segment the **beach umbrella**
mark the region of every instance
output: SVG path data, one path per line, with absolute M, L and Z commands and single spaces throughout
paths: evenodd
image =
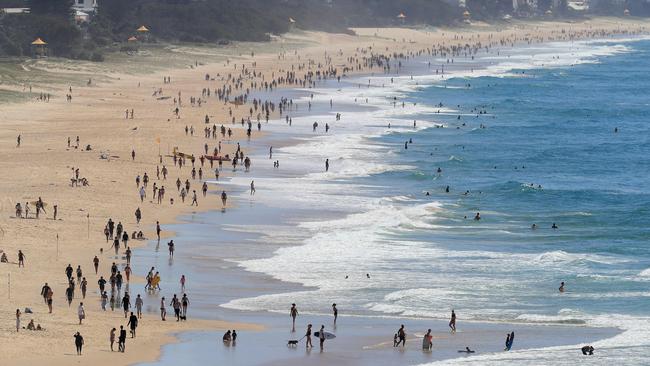
M 289 17 L 289 22 L 293 24 L 293 23 L 297 22 L 291 17 Z
M 630 11 L 627 9 L 625 9 L 624 12 L 624 16 L 630 16 Z
M 403 24 L 406 18 L 406 15 L 402 12 L 400 12 L 397 16 L 398 20 L 399 19 Z

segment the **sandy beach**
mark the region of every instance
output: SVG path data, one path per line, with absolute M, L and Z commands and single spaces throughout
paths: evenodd
M 246 334 L 277 328 L 277 320 L 243 321 L 233 312 L 222 313 L 215 319 L 204 319 L 192 315 L 192 278 L 188 283 L 189 308 L 187 321 L 174 322 L 172 307 L 167 307 L 168 321 L 162 322 L 158 314 L 159 295 L 170 301 L 173 294 L 182 294 L 179 279 L 161 282 L 161 291 L 147 295 L 144 289 L 146 271 L 135 271 L 122 291 L 145 296 L 144 313 L 135 339 L 127 338 L 126 353 L 109 352 L 109 329 L 127 324 L 121 309 L 101 311 L 97 280 L 110 277 L 113 261 L 122 272 L 126 263 L 123 249 L 116 257 L 103 231 L 108 219 L 122 223 L 127 233 L 142 231 L 147 240 L 127 240 L 135 254 L 131 259 L 132 267 L 153 267 L 149 258 L 136 254 L 157 244 L 165 254 L 169 237 L 174 236 L 177 252 L 189 250 L 170 227 L 185 216 L 217 210 L 226 215 L 246 204 L 230 198 L 224 207 L 219 194 L 229 187 L 209 183 L 207 196 L 200 193 L 203 181 L 214 180 L 216 166 L 197 158 L 221 146 L 220 154 L 234 157 L 239 143 L 248 157 L 245 119 L 251 118 L 251 142 L 283 138 L 266 133 L 264 113 L 247 99 L 247 104 L 233 101 L 254 92 L 264 93 L 264 83 L 270 83 L 273 88 L 308 88 L 310 83 L 317 84 L 325 74 L 329 80 L 354 74 L 384 73 L 384 57 L 414 57 L 437 47 L 438 52 L 456 53 L 459 58 L 480 48 L 621 35 L 645 34 L 644 20 L 603 18 L 574 23 L 516 23 L 493 26 L 478 24 L 462 29 L 355 29 L 356 36 L 308 32 L 291 33 L 264 44 L 243 43 L 221 49 L 188 46 L 157 48 L 128 57 L 119 54 L 104 65 L 54 60 L 22 63 L 12 78 L 0 86 L 12 96 L 1 106 L 0 167 L 6 176 L 0 183 L 3 194 L 0 219 L 0 249 L 7 255 L 9 263 L 0 263 L 0 351 L 12 366 L 45 362 L 56 366 L 69 364 L 124 365 L 157 361 L 162 346 L 173 342 L 177 333 L 195 331 L 218 333 L 230 328 Z M 80 265 L 88 284 L 86 299 L 82 299 L 78 284 L 70 307 L 64 296 L 68 285 L 65 270 L 69 263 L 75 269 Z M 192 162 L 179 169 L 173 158 L 174 149 L 197 157 L 194 166 L 202 169 L 203 179 L 191 178 Z M 198 198 L 198 206 L 191 206 L 191 192 L 183 202 L 175 185 L 176 180 L 189 181 Z M 21 310 L 21 328 L 32 319 L 46 330 L 42 331 L 16 330 L 16 308 Z M 239 164 L 234 172 L 230 161 L 225 161 L 219 177 L 241 176 L 245 168 Z M 51 315 L 40 293 L 45 282 L 53 289 L 53 310 Z M 85 340 L 83 356 L 75 356 L 73 334 L 79 330 Z M 147 174 L 151 180 L 141 203 L 136 177 Z M 29 218 L 16 218 L 16 204 L 30 202 Z M 162 203 L 153 197 L 152 184 L 167 189 Z M 89 184 L 71 186 L 76 168 Z M 271 162 L 253 161 L 247 179 L 256 179 L 256 167 Z M 87 315 L 80 326 L 76 308 L 82 301 Z M 267 101 L 275 104 L 268 118 L 280 118 L 278 99 Z M 46 209 L 37 218 L 34 203 L 41 197 Z M 228 90 L 228 102 L 215 96 L 217 90 Z M 231 137 L 221 135 L 218 130 L 221 125 L 233 132 Z M 156 221 L 163 227 L 159 244 L 156 240 Z M 166 179 L 155 173 L 164 166 L 170 171 Z M 214 128 L 217 136 L 206 138 L 204 128 Z M 25 255 L 24 267 L 18 267 L 18 250 Z M 364 345 L 353 343 L 345 358 Z M 37 100 L 40 93 L 50 94 L 49 102 Z M 99 257 L 99 271 L 95 274 L 92 258 Z M 362 334 L 358 337 L 379 342 L 374 335 Z M 139 208 L 143 219 L 137 224 L 134 212 Z M 213 92 L 209 97 L 201 92 L 207 87 Z M 598 339 L 584 332 L 585 339 Z M 611 335 L 616 331 L 606 330 L 602 335 Z M 262 151 L 265 141 L 255 146 Z M 56 204 L 57 219 L 52 216 Z M 34 313 L 24 314 L 25 307 Z M 202 100 L 192 104 L 190 98 Z M 175 267 L 171 259 L 166 265 Z M 419 359 L 408 362 L 427 362 Z

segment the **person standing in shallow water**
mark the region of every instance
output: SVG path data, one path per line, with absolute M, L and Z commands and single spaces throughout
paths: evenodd
M 456 331 L 456 315 L 454 310 L 452 310 L 451 314 L 451 318 L 449 324 L 450 330 L 451 328 L 452 333 L 455 333 Z
M 332 308 L 334 319 L 334 324 L 336 324 L 338 316 L 338 311 L 336 303 L 334 303 L 333 305 L 332 303 Z
M 306 338 L 306 348 L 312 348 L 312 342 L 311 338 L 312 332 L 312 324 L 308 324 L 308 326 L 304 337 Z
M 326 338 L 325 336 L 324 325 L 321 325 L 320 331 L 319 332 L 320 350 L 322 353 L 324 350 L 324 343 Z
M 295 303 L 292 303 L 290 310 L 290 315 L 292 319 L 292 331 L 295 331 L 295 321 L 298 314 L 298 311 Z

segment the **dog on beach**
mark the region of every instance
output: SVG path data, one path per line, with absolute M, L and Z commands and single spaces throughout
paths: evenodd
M 186 319 L 187 321 L 186 316 L 180 315 L 180 320 L 182 321 L 186 321 Z
M 297 340 L 289 340 L 287 344 L 287 347 L 297 347 L 299 341 Z

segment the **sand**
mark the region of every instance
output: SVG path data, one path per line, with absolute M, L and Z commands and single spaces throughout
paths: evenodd
M 11 263 L 0 263 L 0 354 L 13 366 L 42 361 L 55 365 L 75 362 L 116 365 L 155 360 L 159 355 L 160 345 L 174 341 L 173 333 L 189 330 L 217 330 L 234 328 L 245 331 L 262 330 L 262 325 L 197 320 L 190 317 L 187 322 L 161 321 L 157 315 L 158 303 L 144 303 L 146 311 L 135 340 L 128 339 L 126 354 L 111 353 L 108 349 L 109 329 L 127 324 L 120 312 L 104 312 L 100 310 L 96 276 L 92 268 L 92 258 L 96 255 L 101 259 L 99 274 L 108 278 L 112 261 L 124 266 L 124 258 L 114 258 L 102 233 L 108 218 L 122 222 L 128 231 L 142 230 L 148 238 L 155 238 L 155 221 L 161 221 L 164 237 L 172 234 L 164 228 L 182 214 L 222 208 L 217 194 L 200 195 L 200 180 L 191 180 L 190 167 L 176 168 L 168 155 L 174 147 L 199 156 L 206 141 L 212 150 L 219 139 L 203 139 L 204 115 L 210 115 L 211 122 L 234 129 L 234 138 L 222 142 L 225 153 L 233 154 L 237 143 L 246 139 L 242 125 L 230 125 L 229 108 L 237 120 L 248 116 L 249 106 L 225 105 L 212 95 L 202 107 L 189 107 L 189 96 L 201 97 L 201 88 L 234 85 L 225 75 L 239 76 L 242 64 L 263 74 L 267 81 L 308 60 L 314 60 L 313 72 L 318 63 L 342 69 L 351 55 L 361 59 L 371 53 L 407 53 L 427 49 L 432 45 L 473 44 L 490 41 L 511 44 L 573 37 L 597 37 L 609 32 L 626 33 L 646 32 L 642 22 L 631 19 L 599 19 L 573 24 L 548 22 L 503 24 L 497 27 L 479 24 L 460 29 L 419 30 L 415 29 L 356 29 L 357 36 L 308 32 L 289 34 L 266 44 L 244 44 L 226 47 L 222 55 L 192 51 L 197 63 L 148 59 L 155 67 L 138 72 L 138 63 L 97 65 L 81 64 L 54 60 L 43 63 L 29 63 L 30 68 L 20 74 L 24 81 L 34 87 L 31 96 L 16 82 L 2 86 L 7 90 L 20 93 L 23 100 L 4 104 L 0 109 L 0 168 L 4 174 L 0 187 L 2 207 L 0 218 L 0 249 L 6 252 Z M 81 266 L 89 283 L 87 299 L 82 300 L 78 289 L 70 308 L 63 297 L 67 285 L 64 270 L 68 264 Z M 30 219 L 14 218 L 15 204 L 36 201 L 40 196 L 47 204 L 47 213 L 35 220 L 33 204 Z M 199 207 L 191 207 L 189 199 L 182 203 L 173 185 L 177 177 L 184 181 L 189 178 L 199 197 Z M 32 319 L 47 329 L 43 332 L 15 331 L 15 310 L 28 307 L 35 313 L 22 315 L 23 327 Z M 173 99 L 158 100 L 151 95 L 155 88 L 163 88 L 165 96 L 175 97 L 181 91 L 184 105 L 179 120 L 173 115 Z M 146 171 L 151 178 L 145 201 L 140 203 L 134 177 Z M 49 315 L 40 295 L 41 287 L 47 281 L 54 290 L 54 312 Z M 77 330 L 84 336 L 86 344 L 83 357 L 76 357 L 72 336 Z M 71 187 L 72 168 L 78 168 L 91 185 L 84 187 Z M 166 200 L 161 205 L 152 200 L 151 184 L 167 187 Z M 134 273 L 131 295 L 142 293 L 143 273 Z M 169 300 L 174 292 L 180 294 L 179 283 L 162 283 L 163 293 Z M 83 325 L 78 325 L 76 310 L 80 301 L 84 302 L 87 315 Z M 156 179 L 156 167 L 165 164 L 170 173 L 166 181 Z M 25 269 L 16 265 L 18 249 L 26 255 Z M 49 102 L 35 101 L 40 91 L 53 95 Z M 144 219 L 137 225 L 133 213 L 139 206 Z M 76 136 L 80 137 L 80 149 L 68 148 L 68 136 L 74 147 Z M 94 80 L 89 87 L 79 80 L 90 74 Z M 125 109 L 134 109 L 134 119 L 124 119 Z M 365 73 L 383 71 L 377 67 L 354 70 Z M 194 136 L 185 135 L 185 125 L 195 127 Z M 52 220 L 52 205 L 58 205 L 58 220 Z M 146 241 L 128 241 L 132 247 L 143 246 Z M 163 76 L 171 76 L 171 84 L 162 84 Z M 206 168 L 203 176 L 213 178 L 212 170 Z M 72 84 L 72 102 L 65 101 Z M 221 186 L 210 186 L 210 192 L 220 192 Z M 218 80 L 204 81 L 206 72 Z M 253 128 L 253 139 L 264 135 Z M 16 147 L 16 137 L 21 134 L 21 147 Z M 81 76 L 75 74 L 75 68 L 86 70 Z M 132 56 L 147 60 L 148 53 Z M 176 250 L 183 250 L 183 243 L 177 241 Z M 112 158 L 99 159 L 103 151 Z M 92 151 L 82 151 L 86 145 L 92 145 Z M 223 174 L 232 170 L 226 162 Z M 243 82 L 245 90 L 252 80 L 248 79 Z M 296 72 L 301 76 L 310 69 L 304 69 Z M 30 81 L 30 75 L 38 75 L 38 80 Z M 241 94 L 243 90 L 233 90 L 233 96 Z M 132 149 L 137 153 L 133 161 L 130 156 Z M 176 201 L 171 206 L 169 196 Z

